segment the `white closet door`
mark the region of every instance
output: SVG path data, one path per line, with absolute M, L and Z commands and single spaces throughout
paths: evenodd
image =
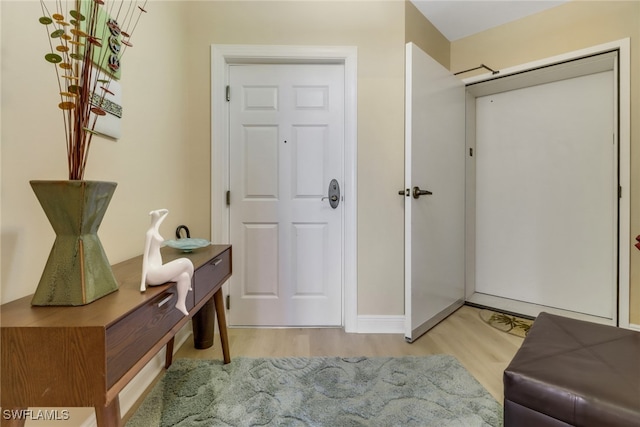
M 618 181 L 617 176 L 617 143 L 614 137 L 614 75 L 609 71 L 476 98 L 477 129 L 476 174 L 476 291 L 482 293 L 609 318 L 615 317 L 617 234 Z

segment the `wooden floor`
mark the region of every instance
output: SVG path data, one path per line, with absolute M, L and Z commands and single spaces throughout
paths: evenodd
M 275 357 L 296 356 L 300 357 L 323 356 L 388 356 L 446 354 L 454 355 L 478 381 L 501 403 L 503 399 L 502 373 L 522 343 L 523 339 L 497 330 L 480 320 L 479 309 L 467 306 L 463 307 L 411 344 L 406 343 L 402 334 L 345 334 L 342 329 L 308 329 L 304 328 L 284 329 L 229 329 L 231 359 L 238 356 L 255 357 Z M 173 358 L 196 358 L 223 359 L 218 333 L 215 335 L 214 347 L 204 350 L 194 350 L 192 338 L 187 339 Z M 71 420 L 57 422 L 56 425 L 74 427 L 87 425 L 86 420 L 93 416 L 93 408 L 72 408 Z M 124 414 L 123 421 L 127 421 L 143 401 L 146 395 L 163 375 L 162 372 L 131 408 Z M 49 421 L 28 420 L 25 427 L 50 425 Z
M 403 334 L 347 334 L 340 328 L 326 329 L 300 328 L 286 329 L 250 329 L 230 328 L 228 333 L 230 346 L 231 358 L 239 356 L 257 357 L 368 356 L 389 356 L 447 354 L 455 356 L 462 364 L 500 403 L 503 399 L 502 373 L 522 343 L 523 339 L 497 330 L 480 320 L 479 309 L 467 306 L 463 307 L 411 344 L 405 342 Z M 205 350 L 195 350 L 191 339 L 187 340 L 173 358 L 210 358 L 223 359 L 218 334 L 213 347 Z
M 240 356 L 251 357 L 288 357 L 340 356 L 344 357 L 361 356 L 397 356 L 410 355 L 449 354 L 455 356 L 461 363 L 492 395 L 501 404 L 503 400 L 502 374 L 522 343 L 523 339 L 498 330 L 486 324 L 479 316 L 480 309 L 468 306 L 464 306 L 412 343 L 406 343 L 403 334 L 348 334 L 339 328 L 293 328 L 285 329 L 243 328 L 232 328 L 228 330 L 231 358 Z M 192 335 L 176 352 L 174 359 L 183 358 L 223 359 L 219 337 L 216 333 L 214 347 L 203 350 L 194 349 Z M 132 415 L 161 376 L 161 374 L 123 417 L 124 423 Z

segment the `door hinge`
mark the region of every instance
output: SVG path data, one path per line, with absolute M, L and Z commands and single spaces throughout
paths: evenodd
M 226 205 L 229 206 L 230 206 L 230 191 L 227 191 L 226 194 Z
M 230 294 L 227 294 L 226 299 L 226 309 L 229 310 L 230 308 Z
M 473 148 L 469 148 L 469 153 L 470 157 L 473 157 Z
M 226 87 L 226 101 L 229 102 L 230 100 L 230 87 L 228 84 Z
M 621 199 L 622 197 L 622 188 L 620 185 L 618 188 L 618 198 Z

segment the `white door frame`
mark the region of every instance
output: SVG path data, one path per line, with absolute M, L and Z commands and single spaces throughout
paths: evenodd
M 258 45 L 211 45 L 211 137 L 211 237 L 214 242 L 228 243 L 230 238 L 229 208 L 226 204 L 226 192 L 229 188 L 229 110 L 225 92 L 229 81 L 229 65 L 234 64 L 284 63 L 343 64 L 345 72 L 345 103 L 344 202 L 344 230 L 342 246 L 343 260 L 343 325 L 346 332 L 356 332 L 357 322 L 357 159 L 357 48 L 349 46 L 280 46 Z
M 630 40 L 627 38 L 559 55 L 500 70 L 499 76 L 485 74 L 462 80 L 467 85 L 491 80 L 497 77 L 529 71 L 538 68 L 618 49 L 619 61 L 618 76 L 619 91 L 618 98 L 618 112 L 619 126 L 617 130 L 619 146 L 619 174 L 620 196 L 619 200 L 618 261 L 618 315 L 617 322 L 620 327 L 630 328 L 630 312 L 629 307 L 630 297 L 630 221 L 630 130 Z M 466 293 L 467 297 L 475 291 L 475 283 L 468 283 Z M 467 269 L 474 268 L 467 263 Z

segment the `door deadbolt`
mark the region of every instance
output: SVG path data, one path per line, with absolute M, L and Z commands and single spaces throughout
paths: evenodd
M 338 206 L 340 201 L 340 189 L 338 181 L 333 178 L 329 185 L 328 192 L 328 196 L 324 196 L 321 200 L 328 199 L 331 207 L 335 210 Z

